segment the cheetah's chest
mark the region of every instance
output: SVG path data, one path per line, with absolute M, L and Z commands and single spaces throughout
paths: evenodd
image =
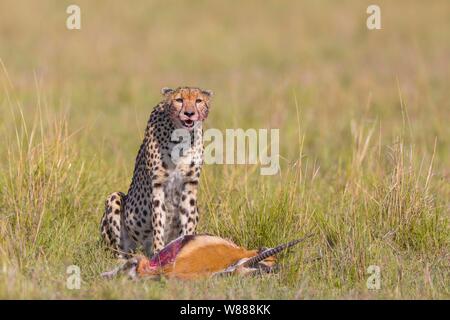
M 172 169 L 174 170 L 168 171 L 169 175 L 166 183 L 164 187 L 166 211 L 166 218 L 165 231 L 164 233 L 169 240 L 173 235 L 177 236 L 180 226 L 178 207 L 180 202 L 181 195 L 183 184 L 183 175 L 181 171 L 176 169 Z M 171 235 L 172 231 L 175 234 Z

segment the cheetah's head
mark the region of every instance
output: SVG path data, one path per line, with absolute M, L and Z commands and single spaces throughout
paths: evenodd
M 211 90 L 205 90 L 194 87 L 181 87 L 176 89 L 164 88 L 162 89 L 162 93 L 166 99 L 167 105 L 171 119 L 177 128 L 183 128 L 188 130 L 192 130 L 195 124 L 204 121 L 208 116 L 210 100 L 213 94 Z

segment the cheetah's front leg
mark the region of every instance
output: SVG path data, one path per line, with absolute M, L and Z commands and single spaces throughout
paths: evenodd
M 154 183 L 152 190 L 152 216 L 151 220 L 152 230 L 152 244 L 153 254 L 155 254 L 162 250 L 164 246 L 164 232 L 166 220 L 166 208 L 164 204 L 165 197 L 164 192 L 162 185 Z M 150 258 L 152 253 L 148 252 L 150 248 L 146 247 L 147 254 Z
M 180 235 L 190 235 L 195 233 L 197 225 L 199 218 L 197 203 L 197 193 L 198 181 L 191 181 L 184 184 L 181 196 L 180 209 L 180 218 L 181 226 Z

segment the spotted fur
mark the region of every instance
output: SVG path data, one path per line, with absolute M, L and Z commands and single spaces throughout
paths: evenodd
M 127 194 L 116 192 L 108 196 L 105 206 L 105 211 L 101 223 L 101 235 L 106 244 L 120 257 L 126 257 L 139 246 L 143 246 L 148 257 L 162 250 L 165 244 L 181 235 L 189 235 L 195 233 L 199 217 L 197 202 L 197 192 L 203 159 L 202 123 L 208 116 L 210 99 L 213 94 L 209 91 L 191 87 L 182 87 L 174 90 L 166 88 L 162 90 L 165 99 L 155 107 L 148 121 L 144 138 L 136 158 L 135 167 L 132 181 Z M 192 144 L 177 162 L 172 158 L 172 152 L 180 140 L 172 141 L 172 134 L 175 129 L 184 129 L 185 134 L 189 135 Z

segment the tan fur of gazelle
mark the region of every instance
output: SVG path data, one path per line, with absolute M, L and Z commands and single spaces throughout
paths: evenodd
M 140 277 L 146 277 L 165 276 L 169 278 L 191 279 L 208 276 L 216 274 L 246 274 L 261 271 L 270 272 L 276 261 L 274 255 L 302 241 L 303 239 L 293 241 L 289 243 L 272 248 L 263 250 L 248 250 L 239 246 L 228 240 L 216 236 L 206 235 L 197 235 L 189 237 L 176 254 L 172 262 L 159 266 L 155 266 L 155 257 L 149 259 L 143 256 L 139 256 L 128 260 L 124 265 L 112 271 L 101 274 L 105 277 L 110 278 L 119 273 L 123 273 L 128 274 L 131 278 Z

